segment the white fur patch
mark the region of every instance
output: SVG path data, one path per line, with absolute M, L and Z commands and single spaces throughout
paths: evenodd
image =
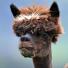
M 26 15 L 22 14 L 18 16 L 13 20 L 17 21 L 20 21 L 33 19 L 39 19 L 40 17 L 40 15 L 38 14 L 32 13 L 34 14 Z

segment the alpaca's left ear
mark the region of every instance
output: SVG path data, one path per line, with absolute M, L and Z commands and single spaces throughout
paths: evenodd
M 13 4 L 11 4 L 10 7 L 12 13 L 14 17 L 18 17 L 16 16 L 20 15 L 20 10 Z
M 54 1 L 50 8 L 50 12 L 52 17 L 59 17 L 60 15 L 59 9 L 57 3 L 55 2 Z

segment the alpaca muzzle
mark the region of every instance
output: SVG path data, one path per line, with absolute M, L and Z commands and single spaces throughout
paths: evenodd
M 22 55 L 25 57 L 32 57 L 33 56 L 33 52 L 34 48 L 32 43 L 30 34 L 26 34 L 22 36 L 21 37 L 20 39 L 21 43 L 19 47 L 20 50 Z

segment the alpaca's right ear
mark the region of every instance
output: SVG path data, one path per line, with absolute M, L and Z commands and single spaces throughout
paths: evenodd
M 13 4 L 11 4 L 10 7 L 12 13 L 15 18 L 17 16 L 20 15 L 20 10 Z
M 52 17 L 59 17 L 60 16 L 60 12 L 58 6 L 58 4 L 54 1 L 50 8 L 50 12 Z

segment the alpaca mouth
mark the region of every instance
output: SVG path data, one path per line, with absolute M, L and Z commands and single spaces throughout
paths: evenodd
M 34 48 L 33 47 L 21 47 L 19 48 L 21 53 L 24 57 L 28 57 L 30 58 L 35 55 L 33 54 Z

